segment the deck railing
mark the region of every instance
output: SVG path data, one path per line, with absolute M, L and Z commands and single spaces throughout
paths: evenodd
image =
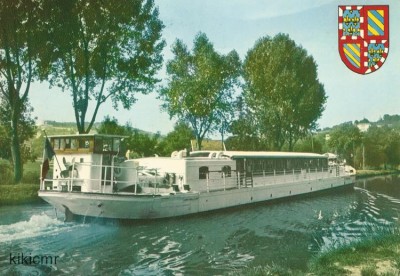
M 166 193 L 188 190 L 190 189 L 190 179 L 184 183 L 184 175 L 170 173 L 169 175 L 175 179 L 166 178 L 166 173 L 156 169 L 148 169 L 141 167 L 113 166 L 114 165 L 97 165 L 86 163 L 75 163 L 66 170 L 60 173 L 63 177 L 54 178 L 50 172 L 49 178 L 44 179 L 41 183 L 40 190 L 56 190 L 66 192 L 73 192 L 77 191 L 99 193 L 121 193 L 125 192 L 135 194 L 152 194 L 156 195 Z M 199 188 L 199 192 L 208 192 L 220 190 L 238 189 L 286 183 L 293 183 L 302 181 L 322 179 L 341 176 L 345 175 L 344 166 L 331 166 L 326 168 L 301 169 L 283 170 L 266 170 L 250 172 L 241 172 L 233 170 L 229 172 L 219 171 L 209 171 L 206 175 L 203 188 Z M 90 175 L 97 175 L 97 177 L 91 178 L 82 176 L 85 172 Z
M 182 181 L 183 177 L 180 175 L 170 173 L 167 182 L 166 174 L 156 169 L 147 169 L 143 167 L 133 167 L 106 165 L 97 165 L 86 163 L 75 163 L 67 170 L 61 172 L 59 177 L 54 178 L 52 174 L 53 170 L 51 169 L 47 177 L 41 183 L 40 190 L 56 190 L 66 192 L 72 192 L 79 191 L 99 193 L 113 193 L 122 192 L 126 187 L 129 193 L 137 194 L 141 191 L 146 191 L 146 193 L 159 194 L 169 190 L 175 190 L 174 186 L 180 186 L 180 189 L 184 189 Z M 97 177 L 81 177 L 85 173 L 89 175 L 97 175 Z M 174 177 L 175 181 L 171 181 L 169 177 Z M 63 173 L 69 176 L 61 177 Z

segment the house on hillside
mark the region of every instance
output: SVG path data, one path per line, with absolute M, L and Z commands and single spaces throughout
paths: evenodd
M 361 131 L 359 132 L 367 132 L 369 128 L 371 125 L 371 123 L 369 122 L 358 122 L 360 123 L 356 123 L 357 128 Z

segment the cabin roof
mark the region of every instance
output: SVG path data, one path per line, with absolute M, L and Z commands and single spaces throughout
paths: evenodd
M 328 156 L 314 153 L 294 152 L 284 152 L 262 151 L 196 151 L 192 153 L 201 153 L 208 154 L 214 153 L 219 154 L 222 156 L 228 157 L 232 159 L 237 159 L 250 158 L 254 159 L 263 158 L 326 158 Z M 199 157 L 193 156 L 193 158 L 201 158 Z M 206 157 L 205 155 L 201 157 Z
M 326 156 L 319 154 L 314 153 L 294 152 L 284 152 L 262 151 L 258 152 L 246 151 L 224 151 L 223 154 L 233 159 L 250 158 L 326 158 Z

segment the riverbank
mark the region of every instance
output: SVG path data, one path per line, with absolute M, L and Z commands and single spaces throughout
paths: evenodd
M 371 237 L 367 237 L 357 242 L 342 246 L 336 249 L 330 250 L 318 256 L 310 262 L 310 272 L 314 275 L 400 275 L 400 231 L 397 229 L 389 231 L 387 229 L 385 233 L 375 234 Z
M 372 237 L 367 237 L 361 240 L 332 249 L 328 249 L 323 253 L 314 257 L 309 263 L 307 271 L 293 270 L 274 264 L 246 268 L 241 270 L 237 270 L 227 274 L 231 276 L 247 275 L 245 276 L 268 275 L 291 275 L 295 276 L 304 275 L 308 276 L 315 275 L 349 276 L 376 275 L 400 275 L 400 230 L 390 230 L 392 231 L 385 230 L 386 233 L 376 234 Z
M 385 170 L 381 169 L 383 170 L 357 170 L 356 177 L 358 179 L 366 178 L 376 176 L 388 175 L 393 174 L 400 174 L 400 170 Z
M 43 200 L 38 197 L 39 184 L 13 184 L 11 185 L 0 185 L 0 205 L 12 205 L 29 203 L 40 202 Z

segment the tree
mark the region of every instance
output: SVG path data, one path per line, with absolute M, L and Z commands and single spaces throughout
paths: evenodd
M 173 152 L 177 150 L 180 150 L 185 149 L 190 150 L 191 146 L 191 140 L 195 138 L 193 131 L 186 123 L 182 122 L 179 122 L 174 126 L 174 130 L 168 133 L 167 135 L 162 141 L 160 146 L 163 150 L 163 155 L 165 156 L 169 156 Z
M 310 133 L 310 134 L 305 137 L 304 137 L 298 141 L 294 147 L 294 151 L 299 152 L 310 152 L 319 153 L 321 154 L 327 152 L 325 148 L 325 135 L 324 133 L 320 134 L 316 134 Z
M 135 96 L 136 92 L 145 93 L 150 92 L 159 80 L 155 78 L 155 74 L 162 65 L 162 58 L 161 51 L 166 43 L 160 38 L 163 25 L 158 17 L 159 13 L 152 0 L 130 0 L 108 1 L 86 0 L 65 1 L 59 0 L 46 0 L 44 8 L 49 14 L 48 42 L 41 58 L 46 61 L 47 66 L 42 68 L 43 78 L 49 77 L 51 85 L 60 87 L 71 92 L 76 123 L 79 133 L 88 133 L 94 124 L 100 106 L 110 98 L 116 110 L 120 102 L 125 109 L 129 109 L 136 100 Z M 89 105 L 90 100 L 94 101 L 93 114 L 89 116 Z M 84 125 L 87 115 L 90 119 L 89 125 Z
M 127 140 L 127 145 L 128 149 L 132 152 L 132 156 L 136 158 L 139 157 L 147 157 L 155 155 L 160 155 L 163 151 L 159 146 L 160 134 L 158 133 L 152 135 L 145 133 L 140 132 L 135 129 L 132 134 Z
M 25 140 L 30 135 L 21 135 L 21 130 L 25 129 L 20 123 L 25 122 L 29 123 L 24 116 L 28 102 L 28 95 L 32 81 L 36 78 L 39 60 L 37 54 L 41 47 L 43 24 L 39 2 L 31 0 L 26 0 L 6 1 L 0 1 L 0 92 L 1 98 L 0 100 L 5 117 L 2 123 L 6 123 L 6 129 L 10 129 L 9 137 L 12 160 L 14 171 L 14 182 L 19 183 L 23 174 L 23 161 L 21 155 L 21 146 Z
M 253 48 L 248 51 L 243 65 L 245 85 L 244 96 L 245 101 L 250 111 L 250 115 L 257 126 L 258 130 L 264 138 L 268 140 L 272 149 L 281 150 L 286 141 L 291 152 L 298 139 L 305 136 L 317 126 L 316 122 L 323 112 L 326 97 L 323 85 L 319 81 L 317 75 L 317 66 L 312 56 L 308 55 L 307 51 L 290 39 L 288 35 L 278 34 L 274 38 L 266 37 L 259 39 L 255 44 Z
M 172 47 L 174 58 L 167 63 L 168 84 L 160 90 L 160 98 L 164 100 L 164 109 L 168 112 L 171 117 L 176 117 L 181 121 L 189 124 L 193 130 L 200 150 L 201 148 L 201 143 L 207 133 L 220 129 L 220 126 L 226 122 L 232 112 L 232 105 L 234 89 L 237 83 L 240 72 L 241 65 L 239 57 L 236 51 L 232 51 L 225 56 L 216 52 L 212 44 L 204 33 L 200 33 L 195 37 L 192 52 L 188 50 L 186 45 L 181 40 L 177 40 Z
M 333 128 L 329 135 L 329 139 L 327 142 L 330 151 L 334 152 L 339 155 L 343 158 L 354 167 L 358 168 L 355 163 L 355 156 L 357 148 L 361 145 L 362 141 L 362 135 L 360 131 L 356 126 L 351 123 L 353 122 L 347 122 Z
M 244 100 L 242 96 L 239 96 L 235 102 L 236 110 L 236 118 L 238 119 L 233 120 L 229 127 L 229 132 L 234 134 L 227 139 L 225 144 L 227 149 L 232 150 L 258 151 L 266 149 L 266 145 L 259 128 L 258 128 L 250 114 L 250 111 Z
M 129 125 L 123 126 L 119 125 L 117 119 L 113 117 L 114 118 L 110 118 L 109 116 L 106 116 L 103 120 L 100 125 L 97 129 L 98 134 L 118 135 L 130 135 L 134 132 L 133 131 Z
M 35 118 L 32 117 L 33 108 L 29 105 L 29 101 L 27 99 L 27 103 L 22 105 L 17 123 L 17 131 L 19 135 L 19 143 L 21 166 L 29 160 L 35 160 L 38 156 L 32 151 L 32 147 L 25 142 L 29 141 L 36 133 Z M 0 105 L 0 158 L 6 159 L 12 161 L 13 161 L 13 155 L 12 150 L 10 146 L 12 139 L 13 131 L 10 127 L 10 123 L 9 119 L 11 115 L 11 107 L 3 102 Z
M 400 137 L 399 133 L 390 128 L 386 126 L 380 127 L 375 126 L 371 126 L 365 134 L 363 140 L 365 163 L 368 166 L 377 168 L 383 165 L 386 170 L 387 164 L 393 167 L 397 167 L 400 162 Z

